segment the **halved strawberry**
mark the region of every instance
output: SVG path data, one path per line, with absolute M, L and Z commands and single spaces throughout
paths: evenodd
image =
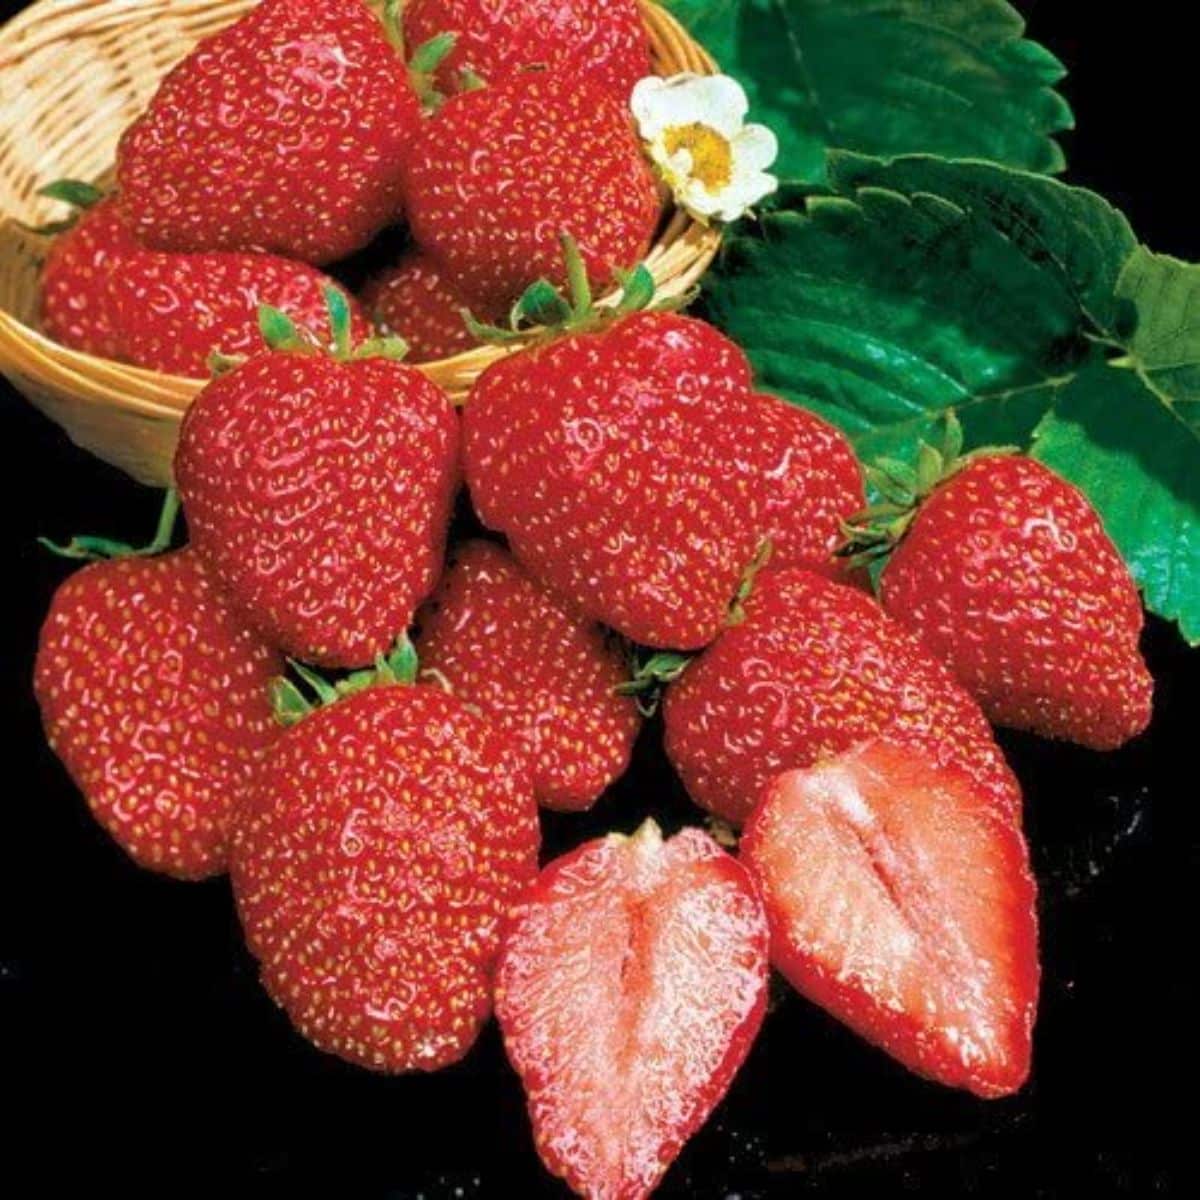
M 746 829 L 739 852 L 760 883 L 771 922 L 771 962 L 803 994 L 920 1075 L 991 1098 L 1015 1092 L 1028 1077 L 1039 976 L 1034 882 L 1017 819 L 964 771 L 938 763 L 924 750 L 878 739 L 811 768 L 786 772 L 772 781 Z
M 649 1195 L 684 1143 L 705 1121 L 742 1063 L 762 1021 L 765 1005 L 768 934 L 762 903 L 746 870 L 700 830 L 688 828 L 666 842 L 652 820 L 630 838 L 610 833 L 551 863 L 511 913 L 497 976 L 496 1008 L 509 1056 L 526 1089 L 535 1138 L 544 1163 L 579 1193 L 600 1200 L 628 1200 Z

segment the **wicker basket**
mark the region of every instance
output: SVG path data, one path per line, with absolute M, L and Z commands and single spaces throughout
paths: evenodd
M 253 5 L 255 0 L 38 0 L 0 31 L 0 369 L 31 402 L 66 430 L 72 440 L 146 484 L 167 484 L 181 414 L 204 383 L 112 362 L 62 347 L 38 332 L 39 273 L 49 241 L 20 228 L 61 216 L 61 208 L 35 195 L 36 188 L 62 176 L 102 181 L 109 177 L 118 136 L 151 98 L 162 75 L 201 38 L 224 27 Z M 681 294 L 696 283 L 716 252 L 720 235 L 677 210 L 668 213 L 647 261 L 662 298 Z M 653 49 L 655 68 L 663 76 L 685 71 L 712 73 L 716 65 L 668 13 L 649 0 L 640 0 Z M 520 345 L 486 346 L 419 367 L 459 400 L 486 366 Z

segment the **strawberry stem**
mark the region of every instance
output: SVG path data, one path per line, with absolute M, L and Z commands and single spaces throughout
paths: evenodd
M 742 575 L 730 609 L 730 624 L 741 624 L 745 616 L 744 605 L 752 593 L 756 577 L 769 561 L 773 550 L 773 544 L 769 538 L 764 538 L 759 544 L 753 558 Z
M 656 651 L 643 662 L 639 662 L 636 651 L 629 647 L 630 678 L 614 688 L 615 694 L 635 697 L 639 712 L 646 718 L 652 717 L 657 710 L 666 686 L 678 678 L 692 659 L 692 655 L 667 651 Z
M 289 316 L 281 310 L 270 305 L 262 304 L 258 310 L 258 322 L 260 334 L 270 350 L 307 351 L 313 347 L 302 337 L 299 329 Z
M 570 324 L 575 325 L 582 324 L 592 315 L 593 303 L 591 288 L 586 267 L 577 243 L 570 234 L 563 232 L 558 236 L 562 250 L 571 300 L 571 311 Z
M 36 539 L 42 546 L 61 557 L 79 560 L 92 561 L 133 557 L 148 557 L 157 555 L 170 547 L 180 508 L 179 494 L 173 487 L 165 491 L 155 533 L 151 541 L 141 546 L 137 546 L 107 538 L 85 535 L 74 537 L 65 547 L 44 537 Z
M 269 683 L 269 695 L 276 720 L 286 726 L 294 724 L 317 708 L 333 704 L 345 697 L 375 686 L 411 685 L 417 680 L 419 664 L 415 648 L 405 633 L 400 636 L 387 655 L 378 655 L 371 667 L 351 672 L 333 681 L 311 667 L 295 659 L 288 659 L 288 665 L 311 692 L 311 698 L 292 680 L 283 675 L 275 678 Z
M 441 107 L 446 98 L 437 87 L 435 75 L 440 64 L 453 49 L 458 35 L 451 33 L 440 33 L 421 44 L 414 52 L 408 66 L 410 84 L 424 109 L 431 112 Z
M 621 286 L 622 294 L 616 305 L 599 307 L 595 305 L 586 267 L 577 243 L 567 232 L 559 233 L 570 300 L 548 280 L 541 278 L 529 285 L 510 311 L 507 327 L 481 323 L 465 308 L 460 310 L 467 329 L 475 341 L 501 343 L 523 340 L 535 331 L 560 333 L 579 331 L 650 307 L 654 301 L 656 286 L 653 276 L 643 263 L 628 271 L 615 271 L 614 276 Z
M 322 289 L 328 315 L 334 357 L 344 362 L 350 356 L 351 350 L 351 317 L 349 305 L 345 294 L 338 288 L 332 285 L 327 285 Z
M 944 413 L 941 435 L 936 444 L 924 441 L 919 444 L 915 466 L 883 456 L 864 471 L 871 488 L 881 499 L 841 524 L 844 541 L 835 554 L 855 567 L 869 565 L 889 555 L 906 534 L 926 497 L 978 457 L 1019 453 L 1019 448 L 1010 446 L 981 447 L 963 455 L 964 435 L 962 426 L 952 408 Z
M 81 213 L 92 207 L 102 199 L 105 193 L 99 188 L 89 182 L 72 179 L 60 179 L 38 188 L 35 194 L 62 202 L 71 206 L 73 210 L 68 217 L 34 226 L 18 221 L 19 226 L 28 232 L 45 236 L 55 235 L 71 229 L 77 223 Z
M 402 16 L 403 0 L 385 0 L 379 17 L 385 36 L 392 47 L 396 50 L 398 56 L 403 61 L 405 53 L 405 40 L 403 31 Z

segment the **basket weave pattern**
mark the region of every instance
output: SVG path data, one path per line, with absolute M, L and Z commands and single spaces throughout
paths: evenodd
M 117 139 L 152 97 L 163 74 L 204 37 L 223 28 L 251 7 L 255 0 L 39 0 L 0 30 L 0 343 L 0 369 L 26 397 L 84 447 L 145 483 L 168 484 L 180 418 L 203 381 L 166 375 L 97 358 L 59 346 L 38 331 L 39 276 L 49 241 L 20 227 L 62 217 L 62 207 L 35 194 L 37 188 L 64 176 L 102 182 L 110 177 Z M 668 213 L 646 261 L 662 299 L 679 295 L 695 285 L 715 253 L 720 235 L 676 209 Z M 668 13 L 649 0 L 640 0 L 658 74 L 713 73 L 715 64 Z M 480 347 L 419 368 L 459 400 L 484 368 L 520 344 Z

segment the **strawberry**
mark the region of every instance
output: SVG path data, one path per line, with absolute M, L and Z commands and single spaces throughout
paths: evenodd
M 610 833 L 549 864 L 510 914 L 497 973 L 495 1003 L 508 1055 L 524 1084 L 536 1143 L 545 1165 L 577 1192 L 597 1200 L 638 1200 L 649 1195 L 686 1140 L 702 1125 L 726 1091 L 758 1032 L 765 1011 L 768 933 L 763 905 L 745 869 L 699 829 L 686 829 L 666 842 L 652 820 L 630 838 Z
M 1151 717 L 1153 682 L 1138 647 L 1144 617 L 1136 586 L 1094 509 L 1080 491 L 1038 462 L 1013 454 L 986 454 L 949 467 L 949 475 L 923 500 L 881 574 L 881 596 L 887 611 L 919 633 L 930 648 L 950 665 L 993 722 L 1102 750 L 1115 749 L 1145 729 Z
M 626 769 L 639 724 L 635 702 L 615 691 L 627 677 L 623 655 L 592 622 L 581 621 L 535 583 L 503 549 L 484 541 L 471 541 L 458 548 L 435 596 L 419 616 L 418 646 L 423 666 L 445 682 L 453 693 L 476 707 L 522 751 L 530 766 L 535 795 L 547 807 L 563 810 L 586 809 Z
M 672 313 L 643 312 L 526 349 L 488 367 L 471 391 L 464 420 L 464 466 L 475 507 L 485 524 L 503 532 L 523 565 L 582 612 L 649 646 L 685 649 L 703 646 L 719 633 L 760 540 L 760 488 L 743 464 L 742 439 L 756 417 L 748 363 L 740 350 L 708 324 Z
M 115 199 L 102 200 L 90 186 L 84 195 L 88 210 L 78 219 L 53 228 L 60 233 L 52 243 L 42 271 L 41 324 L 46 335 L 65 346 L 108 359 L 123 358 L 123 340 L 118 329 L 110 285 L 118 270 L 140 249 L 123 222 Z
M 494 84 L 531 65 L 562 69 L 577 79 L 585 79 L 606 88 L 626 104 L 636 82 L 651 73 L 650 46 L 636 0 L 525 0 L 496 3 L 479 0 L 410 0 L 404 12 L 404 28 L 411 44 L 423 43 L 444 31 L 457 34 L 457 43 L 438 71 L 444 91 L 452 91 L 464 71 Z
M 439 260 L 452 287 L 468 295 L 490 298 L 492 304 L 507 305 L 539 277 L 565 282 L 559 248 L 559 235 L 570 234 L 578 241 L 592 284 L 607 285 L 615 271 L 634 265 L 647 251 L 660 213 L 657 186 L 639 145 L 629 112 L 602 89 L 566 71 L 530 71 L 452 98 L 422 127 L 404 164 L 409 221 L 416 243 Z
M 1035 886 L 1019 824 L 965 771 L 922 750 L 880 739 L 812 767 L 784 772 L 770 783 L 744 834 L 739 853 L 761 886 L 771 926 L 771 961 L 800 992 L 919 1074 L 990 1098 L 1014 1093 L 1028 1077 L 1039 978 Z
M 435 261 L 427 255 L 416 251 L 369 281 L 362 294 L 362 301 L 384 332 L 404 338 L 409 347 L 409 358 L 418 363 L 449 357 L 469 349 L 477 343 L 464 321 L 464 309 L 485 321 L 495 321 L 503 315 L 501 306 L 491 305 L 466 296 L 451 286 Z
M 116 329 L 122 340 L 120 357 L 137 365 L 206 380 L 211 374 L 210 358 L 214 353 L 226 356 L 246 355 L 262 347 L 257 318 L 260 306 L 268 303 L 311 331 L 323 345 L 331 345 L 332 333 L 327 318 L 325 294 L 334 282 L 315 268 L 272 255 L 227 252 L 192 254 L 143 252 L 125 261 L 109 283 Z M 366 339 L 372 326 L 358 303 L 342 292 L 350 313 L 352 337 Z
M 915 635 L 887 616 L 870 595 L 799 568 L 759 574 L 742 623 L 729 629 L 667 689 L 664 711 L 666 751 L 694 801 L 737 826 L 746 820 L 770 778 L 789 768 L 806 767 L 880 733 L 927 747 L 940 762 L 968 760 L 974 776 L 1003 809 L 1020 810 L 1020 792 L 976 703 Z
M 257 628 L 293 656 L 323 665 L 347 668 L 368 663 L 408 627 L 415 608 L 436 584 L 457 476 L 458 421 L 447 395 L 416 370 L 381 355 L 387 345 L 368 342 L 351 353 L 345 306 L 333 318 L 337 356 L 316 352 L 278 312 L 269 315 L 274 349 L 213 380 L 195 399 L 183 421 L 174 470 L 196 550 L 208 561 Z
M 123 212 L 136 237 L 150 248 L 179 251 L 246 250 L 271 251 L 320 265 L 363 247 L 380 228 L 400 217 L 403 195 L 398 165 L 420 121 L 420 105 L 404 65 L 380 23 L 361 0 L 263 0 L 229 27 L 207 38 L 165 76 L 146 110 L 125 132 L 117 150 L 117 175 Z
M 123 222 L 115 198 L 95 201 L 56 239 L 47 258 L 42 281 L 42 324 L 46 333 L 68 347 L 152 369 L 199 378 L 209 378 L 209 358 L 215 351 L 227 355 L 245 354 L 260 344 L 257 319 L 260 304 L 269 303 L 317 332 L 322 341 L 330 341 L 324 294 L 334 281 L 312 267 L 270 255 L 238 253 L 177 254 L 146 251 L 134 241 Z M 365 337 L 371 327 L 358 304 L 348 298 L 354 335 Z
M 504 738 L 453 696 L 424 686 L 374 686 L 305 716 L 282 736 L 265 759 L 235 826 L 230 875 L 247 943 L 260 962 L 263 984 L 302 1034 L 321 1049 L 377 1071 L 434 1070 L 457 1060 L 469 1050 L 490 1010 L 491 977 L 503 919 L 514 896 L 537 873 L 538 815 L 522 766 Z
M 40 636 L 34 683 L 47 737 L 103 827 L 138 864 L 185 879 L 197 879 L 224 871 L 231 814 L 248 790 L 256 762 L 279 732 L 268 701 L 267 682 L 282 669 L 283 660 L 236 616 L 200 558 L 188 548 L 155 558 L 128 558 L 92 563 L 58 587 Z
M 847 439 L 839 430 L 809 411 L 769 395 L 760 395 L 756 435 L 747 439 L 755 456 L 754 467 L 765 486 L 764 528 L 772 543 L 770 562 L 773 567 L 801 566 L 838 578 L 845 576 L 845 567 L 832 557 L 843 540 L 842 523 L 862 510 L 865 502 L 861 467 Z

